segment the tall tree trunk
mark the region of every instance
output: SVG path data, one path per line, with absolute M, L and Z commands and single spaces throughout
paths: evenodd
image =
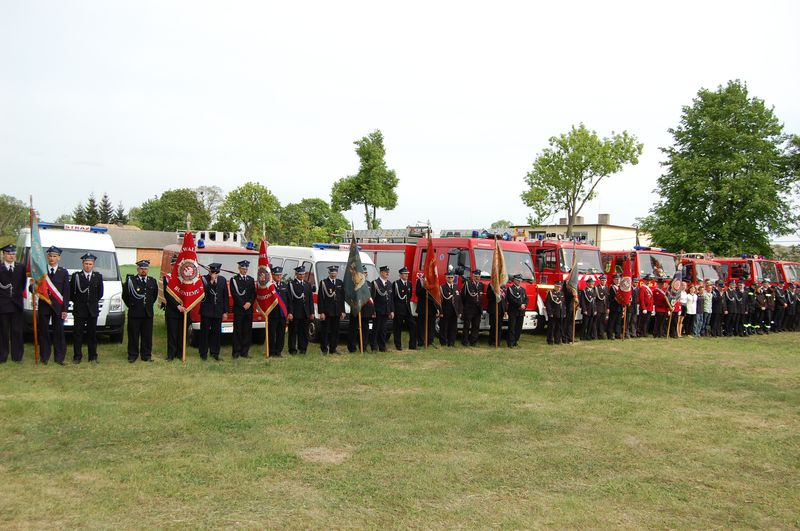
M 371 222 L 369 209 L 369 205 L 365 202 L 364 204 L 365 208 L 365 218 L 367 229 L 371 229 Z

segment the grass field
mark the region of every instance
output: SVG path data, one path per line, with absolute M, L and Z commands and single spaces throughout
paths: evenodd
M 666 527 L 671 528 L 800 527 L 800 334 L 726 340 L 641 340 L 546 347 L 542 336 L 525 336 L 520 350 L 458 349 L 325 357 L 318 354 L 267 361 L 260 357 L 232 362 L 227 346 L 223 363 L 201 362 L 193 351 L 187 364 L 164 362 L 163 323 L 156 321 L 156 362 L 128 365 L 122 345 L 100 344 L 100 365 L 34 367 L 30 353 L 23 364 L 0 365 L 0 528 L 177 528 L 234 527 L 309 528 Z

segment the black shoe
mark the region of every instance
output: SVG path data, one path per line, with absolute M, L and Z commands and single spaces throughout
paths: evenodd
M 241 354 L 240 357 L 245 358 L 250 358 L 249 353 L 243 353 L 245 354 Z
M 64 366 L 65 364 L 65 362 L 64 361 L 60 361 L 56 360 L 55 363 L 61 366 Z
M 404 349 L 400 346 L 395 346 L 395 350 L 397 351 L 401 351 Z
M 167 357 L 166 361 L 170 362 L 174 361 L 175 358 L 173 357 Z
M 303 355 L 307 354 L 306 353 L 306 351 L 304 350 L 300 350 L 299 353 Z
M 381 348 L 383 349 L 378 349 L 380 353 L 381 352 L 385 352 L 387 351 L 386 348 Z
M 290 355 L 294 355 L 298 353 L 297 352 L 296 350 L 290 350 L 289 353 Z
M 92 363 L 98 364 L 99 362 L 97 358 L 89 360 L 91 364 Z
M 409 350 L 415 350 L 417 349 L 416 345 L 415 347 L 409 347 Z M 401 349 L 403 348 L 399 349 L 399 350 L 403 350 Z
M 331 354 L 337 354 L 337 355 L 341 353 L 338 350 L 334 350 L 329 352 Z
M 128 362 L 131 363 L 131 364 L 136 362 L 136 358 L 128 358 Z
M 219 355 L 212 355 L 212 358 L 216 361 L 221 361 Z
M 47 365 L 49 361 L 47 360 L 40 360 L 41 364 L 46 365 Z
M 202 355 L 200 356 L 201 360 L 206 361 L 207 361 L 207 355 Z
M 151 358 L 147 358 L 149 359 L 145 359 L 142 361 L 147 362 L 153 362 L 153 359 Z
M 72 363 L 75 364 L 80 364 L 82 360 L 80 359 L 73 359 Z

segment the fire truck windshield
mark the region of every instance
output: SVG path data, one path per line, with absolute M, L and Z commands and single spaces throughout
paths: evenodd
M 639 277 L 650 274 L 656 277 L 673 277 L 676 271 L 675 258 L 667 254 L 643 252 L 639 254 Z
M 573 252 L 577 255 L 576 267 L 579 273 L 590 273 L 602 271 L 600 252 L 595 249 L 582 249 L 562 248 L 561 262 L 560 266 L 562 272 L 567 272 L 571 269 L 573 261 Z
M 772 262 L 754 262 L 757 278 L 761 280 L 766 279 L 770 281 L 779 281 L 776 264 Z
M 786 282 L 794 282 L 800 279 L 800 264 L 784 264 L 784 271 L 786 275 Z
M 718 267 L 710 264 L 695 263 L 696 281 L 705 280 L 710 280 L 713 282 L 717 281 L 720 277 Z
M 520 274 L 524 280 L 533 281 L 531 254 L 527 252 L 513 251 L 503 250 L 507 274 L 511 277 L 516 274 Z M 482 278 L 490 278 L 492 269 L 492 260 L 494 251 L 490 249 L 474 249 L 475 261 L 476 263 L 474 267 L 480 269 Z

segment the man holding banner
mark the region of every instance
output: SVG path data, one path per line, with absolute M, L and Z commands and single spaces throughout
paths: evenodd
M 167 293 L 179 306 L 180 310 L 183 314 L 183 333 L 182 358 L 185 363 L 186 349 L 186 333 L 188 313 L 204 299 L 205 293 L 203 284 L 200 276 L 195 243 L 191 232 L 187 231 L 184 236 L 184 240 L 179 254 L 172 268 L 172 272 L 167 281 Z
M 62 252 L 60 248 L 52 246 L 47 249 L 49 302 L 44 299 L 40 299 L 42 303 L 37 307 L 38 331 L 38 336 L 40 347 L 40 359 L 43 364 L 48 364 L 52 352 L 55 363 L 64 365 L 66 354 L 66 345 L 64 329 L 64 322 L 67 317 L 67 309 L 69 305 L 69 274 L 67 270 L 59 265 Z
M 354 237 L 350 246 L 350 250 L 343 283 L 345 300 L 350 307 L 351 319 L 359 319 L 359 346 L 362 353 L 364 352 L 363 321 L 361 313 L 363 308 L 371 298 L 371 294 L 363 264 L 361 262 L 357 244 Z
M 267 239 L 262 239 L 259 249 L 258 267 L 255 288 L 255 298 L 258 309 L 264 315 L 266 322 L 266 351 L 267 357 L 280 357 L 283 349 L 286 324 L 288 293 L 288 287 L 281 282 L 282 268 L 278 267 L 271 268 L 267 253 Z

